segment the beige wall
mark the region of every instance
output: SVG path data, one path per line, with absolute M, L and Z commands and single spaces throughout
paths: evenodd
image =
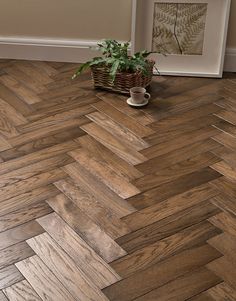
M 227 46 L 229 47 L 236 48 L 236 0 L 231 0 L 232 2 L 231 8 L 230 21 L 229 26 L 228 39 Z
M 130 39 L 131 15 L 131 0 L 0 0 L 0 36 L 18 36 L 41 37 L 57 38 L 80 39 L 99 39 L 109 37 L 113 37 L 117 39 L 124 40 Z
M 132 0 L 0 0 L 0 36 L 6 36 L 4 37 L 15 36 L 59 38 L 78 39 L 98 39 L 110 37 L 122 40 L 130 40 L 131 16 L 131 4 Z M 236 0 L 232 0 L 232 5 L 230 21 L 230 26 L 228 40 L 228 47 L 236 47 Z

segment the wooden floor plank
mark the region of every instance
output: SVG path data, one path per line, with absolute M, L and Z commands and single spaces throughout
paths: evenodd
M 35 221 L 31 221 L 27 223 L 25 223 L 16 227 L 0 233 L 0 250 L 2 250 L 8 247 L 21 242 L 27 239 L 40 234 L 44 232 L 42 227 L 37 223 Z
M 220 132 L 218 130 L 212 127 L 207 127 L 199 130 L 194 131 L 181 136 L 161 144 L 158 144 L 150 147 L 142 151 L 142 154 L 148 158 L 149 159 L 168 153 L 172 151 L 183 147 L 189 145 L 189 140 L 192 143 L 198 142 L 206 139 L 212 137 L 216 136 Z
M 132 301 L 136 300 L 215 301 L 231 301 L 235 299 L 235 287 L 236 189 L 236 157 L 236 76 L 232 73 L 225 73 L 222 79 L 156 76 L 148 89 L 152 96 L 149 105 L 138 110 L 126 105 L 127 96 L 96 90 L 91 86 L 91 76 L 88 70 L 75 81 L 70 78 L 80 65 L 76 63 L 9 60 L 0 60 L 0 299 L 18 301 L 27 299 L 47 301 L 63 300 L 94 301 L 103 300 Z
M 84 190 L 92 194 L 95 198 L 99 198 L 99 202 L 102 202 L 102 204 L 112 210 L 117 217 L 122 217 L 136 211 L 134 207 L 120 197 L 115 193 L 108 187 L 99 181 L 78 163 L 72 163 L 64 167 L 65 172 L 73 179 L 76 184 Z
M 110 262 L 127 254 L 122 248 L 118 246 L 113 239 L 109 236 L 98 226 L 71 201 L 63 195 L 59 195 L 53 199 L 48 200 L 48 203 L 57 214 L 63 218 L 74 230 L 77 233 L 107 262 Z
M 169 183 L 163 184 L 145 192 L 139 195 L 133 197 L 129 199 L 129 203 L 135 207 L 135 208 L 140 210 L 149 206 L 153 205 L 157 203 L 165 200 L 169 198 L 185 192 L 193 188 L 212 181 L 221 177 L 221 174 L 217 172 L 212 169 L 207 167 L 197 171 L 180 177 Z
M 216 285 L 221 282 L 221 279 L 211 272 L 204 268 L 202 268 L 195 272 L 189 273 L 169 283 L 142 296 L 134 300 L 141 301 L 154 301 L 152 300 L 161 301 L 173 300 L 180 301 L 185 300 L 206 290 L 211 287 Z
M 123 128 L 120 124 L 115 122 L 102 113 L 98 112 L 95 112 L 90 114 L 86 115 L 89 119 L 102 128 L 106 130 L 114 136 L 119 138 L 122 142 L 131 148 L 131 147 L 137 150 L 138 151 L 146 148 L 150 145 L 141 138 L 135 135 L 126 128 Z
M 59 192 L 56 188 L 56 187 L 51 184 L 37 189 L 32 190 L 21 195 L 18 195 L 10 199 L 1 202 L 0 211 L 0 216 L 3 216 L 18 210 L 24 208 L 24 207 L 29 208 L 34 205 L 51 197 L 53 197 L 60 193 Z
M 0 77 L 0 82 L 2 83 L 20 97 L 24 102 L 28 104 L 32 104 L 38 102 L 42 101 L 41 100 L 33 91 L 25 87 L 12 77 L 8 75 L 4 75 Z
M 120 276 L 86 243 L 80 236 L 67 225 L 57 214 L 53 213 L 37 220 L 39 223 L 60 246 L 73 260 L 78 267 L 81 268 L 88 278 L 92 280 L 99 288 L 103 288 L 110 285 L 119 280 L 120 280 Z
M 209 223 L 204 221 L 199 224 L 194 225 L 184 229 L 176 233 L 140 249 L 122 258 L 117 260 L 112 263 L 112 267 L 124 278 L 143 270 L 152 265 L 156 263 L 166 259 L 186 249 L 196 246 L 205 242 L 208 238 L 213 237 L 219 233 L 217 229 Z
M 110 133 L 98 125 L 96 124 L 91 123 L 83 126 L 81 128 L 91 136 L 95 139 L 108 148 L 120 157 L 129 163 L 134 165 L 137 164 L 141 163 L 147 160 L 143 155 L 137 152 L 137 150 L 131 148 L 130 145 L 124 144 L 124 142 L 120 139 L 116 138 Z
M 33 238 L 26 241 L 29 245 L 35 252 L 44 263 L 54 274 L 59 280 L 67 289 L 74 298 L 75 300 L 79 299 L 87 301 L 92 300 L 103 301 L 107 300 L 95 283 L 91 282 L 87 277 L 82 270 L 77 267 L 74 262 L 57 244 L 47 233 L 45 233 Z
M 10 265 L 2 269 L 0 269 L 0 288 L 1 290 L 7 287 L 11 286 L 16 283 L 23 280 L 24 279 L 22 275 L 14 265 Z
M 80 149 L 72 151 L 68 154 L 74 159 L 82 166 L 86 169 L 98 179 L 98 181 L 101 181 L 117 194 L 124 199 L 131 197 L 140 193 L 138 188 L 124 179 L 120 176 L 113 170 L 109 166 L 98 160 L 93 156 L 89 155 L 86 150 Z
M 212 287 L 209 291 L 208 289 L 208 294 L 217 301 L 232 301 L 236 300 L 236 290 L 230 287 L 225 283 L 222 283 L 214 287 Z
M 6 214 L 0 217 L 0 232 L 6 231 L 10 229 L 18 226 L 25 223 L 33 220 L 44 215 L 48 214 L 52 212 L 52 210 L 48 205 L 47 203 L 43 202 L 39 203 L 37 203 L 30 206 L 22 207 L 21 207 L 14 211 Z
M 71 141 L 50 147 L 49 148 L 34 152 L 24 156 L 11 160 L 8 162 L 4 162 L 0 164 L 0 175 L 20 168 L 34 163 L 43 160 L 54 157 L 55 156 L 60 155 L 67 152 L 68 151 L 78 148 L 78 144 L 72 141 Z
M 29 283 L 25 280 L 24 280 L 9 287 L 4 290 L 4 292 L 7 297 L 10 301 L 20 301 L 29 300 L 40 301 L 42 300 L 34 290 Z
M 168 217 L 162 220 L 139 230 L 126 235 L 116 240 L 120 246 L 128 252 L 133 252 L 149 245 L 174 234 L 179 231 L 205 220 L 221 212 L 220 209 L 208 201 L 202 203 L 195 206 L 182 211 L 177 214 Z
M 27 242 L 22 242 L 17 244 L 6 248 L 0 251 L 0 269 L 5 268 L 10 265 L 14 264 L 19 261 L 34 255 L 34 253 L 32 249 L 25 243 Z
M 107 165 L 119 175 L 124 178 L 128 180 L 131 180 L 136 179 L 144 175 L 139 171 L 132 165 L 128 163 L 124 160 L 120 158 L 110 150 L 90 136 L 89 135 L 85 135 L 75 140 L 80 144 L 80 146 L 87 150 L 90 154 L 97 158 L 100 161 Z
M 155 132 L 148 127 L 141 124 L 134 119 L 129 117 L 114 107 L 107 103 L 101 102 L 97 102 L 99 103 L 93 104 L 94 108 L 110 117 L 112 119 L 116 122 L 120 124 L 125 128 L 127 128 L 132 132 L 138 136 L 141 137 L 145 137 L 150 135 L 154 133 Z
M 45 301 L 54 301 L 55 299 L 59 301 L 66 301 L 64 300 L 72 301 L 76 300 L 72 296 L 64 287 L 54 275 L 41 260 L 37 256 L 33 256 L 17 263 L 16 266 L 24 276 L 26 279 L 41 298 Z
M 122 219 L 129 225 L 133 232 L 146 226 L 161 220 L 171 215 L 173 215 L 179 212 L 209 199 L 213 197 L 217 194 L 217 191 L 211 187 L 207 184 L 208 185 L 202 185 L 192 189 L 186 192 L 163 201 L 139 211 L 132 214 L 128 216 Z
M 78 206 L 78 208 L 82 211 L 88 216 L 105 232 L 110 236 L 115 239 L 126 234 L 130 232 L 130 229 L 125 222 L 120 220 L 114 212 L 100 202 L 98 198 L 97 198 L 75 185 L 77 184 L 69 179 L 67 180 L 62 180 L 54 183 L 59 190 L 63 193 Z
M 155 172 L 159 170 L 160 169 L 164 169 L 174 164 L 190 159 L 203 153 L 217 149 L 220 145 L 216 141 L 207 139 L 196 143 L 191 143 L 188 145 L 184 147 L 177 150 L 172 151 L 166 154 L 158 156 L 143 163 L 136 165 L 136 168 L 140 171 L 146 174 L 150 174 Z
M 153 188 L 162 184 L 170 182 L 183 175 L 191 173 L 203 168 L 210 166 L 215 170 L 221 172 L 215 167 L 219 166 L 216 164 L 221 160 L 212 153 L 207 152 L 196 156 L 176 164 L 172 165 L 169 167 L 162 169 L 158 166 L 158 171 L 153 174 L 148 175 L 144 176 L 133 182 L 135 186 L 137 186 L 141 191 L 145 191 Z
M 127 278 L 103 290 L 106 295 L 111 301 L 120 300 L 124 301 L 133 300 L 153 290 L 164 285 L 170 281 L 186 273 L 194 270 L 198 267 L 203 266 L 221 255 L 213 249 L 206 245 L 203 246 L 191 249 L 174 256 L 159 264 L 154 265 L 151 267 L 145 270 L 142 274 L 138 273 Z M 163 277 L 159 277 L 160 274 Z

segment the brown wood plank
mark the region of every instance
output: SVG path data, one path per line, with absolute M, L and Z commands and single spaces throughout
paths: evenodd
M 25 223 L 42 216 L 48 214 L 52 212 L 52 210 L 48 205 L 47 203 L 43 202 L 39 203 L 37 203 L 30 206 L 22 207 L 20 207 L 16 210 L 12 212 L 6 214 L 0 217 L 0 232 L 2 232 L 18 226 Z
M 17 263 L 16 266 L 40 297 L 44 300 L 54 301 L 55 299 L 59 301 L 66 301 L 64 300 L 72 301 L 76 301 L 72 296 L 65 288 L 61 283 L 47 267 L 37 256 L 34 256 Z
M 209 126 L 213 125 L 217 125 L 219 121 L 219 118 L 211 114 L 210 115 L 202 117 L 197 119 L 191 120 L 191 124 L 190 122 L 182 123 L 176 126 L 172 127 L 173 126 L 156 129 L 156 132 L 152 135 L 146 138 L 146 140 L 150 145 L 159 144 L 168 141 L 169 141 L 183 135 L 200 129 Z
M 131 148 L 133 148 L 138 151 L 146 148 L 150 146 L 149 145 L 146 141 L 139 137 L 135 135 L 126 128 L 123 128 L 120 124 L 115 122 L 111 119 L 102 113 L 98 112 L 93 112 L 95 113 L 88 114 L 87 117 L 96 124 L 100 126 L 102 128 L 106 130 L 114 136 L 119 138 L 122 142 Z
M 10 90 L 0 82 L 0 98 L 6 102 L 17 111 L 20 116 L 21 113 L 24 117 L 25 116 L 33 112 L 33 109 L 22 100 Z M 12 116 L 13 117 L 15 114 Z
M 174 164 L 176 164 L 182 161 L 187 160 L 206 152 L 214 150 L 220 147 L 220 144 L 211 139 L 207 139 L 202 141 L 191 144 L 177 150 L 175 150 L 163 155 L 154 157 L 154 158 L 147 161 L 138 165 L 136 165 L 136 168 L 140 171 L 146 174 L 154 173 L 154 172 L 168 167 Z
M 220 277 L 227 283 L 232 287 L 235 288 L 236 286 L 236 264 L 231 262 L 225 256 L 218 259 L 207 264 L 207 268 L 214 272 L 214 273 Z
M 12 285 L 24 279 L 22 275 L 17 269 L 14 265 L 10 265 L 2 269 L 0 269 L 0 289 L 3 289 Z
M 93 105 L 93 107 L 97 109 L 99 111 L 106 115 L 116 122 L 120 124 L 125 128 L 127 128 L 132 132 L 138 136 L 141 137 L 145 137 L 150 135 L 154 133 L 154 131 L 147 126 L 145 126 L 136 121 L 133 117 L 129 117 L 109 104 L 101 101 Z
M 150 159 L 161 155 L 166 154 L 172 151 L 183 147 L 196 142 L 199 142 L 208 138 L 216 136 L 219 132 L 218 130 L 212 127 L 207 127 L 185 134 L 184 134 L 180 137 L 178 137 L 169 141 L 163 142 L 165 143 L 155 145 L 144 150 L 141 153 L 145 156 Z
M 1 176 L 3 174 L 11 171 L 31 164 L 39 161 L 54 157 L 55 156 L 60 155 L 74 149 L 78 148 L 78 144 L 73 141 L 69 141 L 69 142 L 62 143 L 48 148 L 31 153 L 22 157 L 16 158 L 7 162 L 1 163 L 0 166 L 0 172 Z
M 179 212 L 207 200 L 213 197 L 219 193 L 213 188 L 206 184 L 207 185 L 202 185 L 192 189 L 182 194 L 178 195 L 166 200 L 156 204 L 134 213 L 128 216 L 123 218 L 123 219 L 129 226 L 133 231 L 135 231 L 146 226 L 161 220 L 171 215 L 177 214 Z
M 95 283 L 89 280 L 82 270 L 76 266 L 74 262 L 57 244 L 46 232 L 34 238 L 29 239 L 27 242 L 30 246 L 44 263 L 53 273 L 58 279 L 65 287 L 75 299 L 88 300 L 92 300 L 103 301 L 107 300 Z
M 98 125 L 96 124 L 91 123 L 83 126 L 81 128 L 91 136 L 102 144 L 108 148 L 120 157 L 126 161 L 131 164 L 136 164 L 141 163 L 147 160 L 143 155 L 139 153 L 134 149 L 131 148 L 130 145 L 124 144 L 122 140 L 116 137 L 116 138 L 110 133 Z
M 197 120 L 202 117 L 207 116 L 210 114 L 213 114 L 218 112 L 222 110 L 222 109 L 214 104 L 206 104 L 208 105 L 201 106 L 186 112 L 182 114 L 172 115 L 151 124 L 150 125 L 151 129 L 156 130 L 174 128 L 179 125 L 197 119 Z
M 1 202 L 0 211 L 0 216 L 3 216 L 7 214 L 22 208 L 24 207 L 28 207 L 35 204 L 39 203 L 51 197 L 53 197 L 60 193 L 59 192 L 56 188 L 56 187 L 50 184 L 50 185 L 45 186 L 37 189 L 31 190 L 21 195 L 18 195 L 10 199 Z
M 174 300 L 179 301 L 186 300 L 206 290 L 211 287 L 216 285 L 222 281 L 221 279 L 211 272 L 204 268 L 199 269 L 199 270 L 192 272 L 180 277 L 173 281 L 140 297 L 134 300 L 141 301 L 148 301 L 157 300 L 155 301 Z
M 206 240 L 219 234 L 219 230 L 207 222 L 203 221 L 201 223 L 191 226 L 180 231 L 163 239 L 159 240 L 144 247 L 122 258 L 115 261 L 111 264 L 114 269 L 124 278 L 128 277 L 133 274 L 140 272 L 150 266 L 168 258 L 184 250 L 191 248 L 191 247 L 203 244 Z
M 57 214 L 53 213 L 37 220 L 40 224 L 49 234 L 60 246 L 73 260 L 78 267 L 87 275 L 88 279 L 91 279 L 99 288 L 103 288 L 110 285 L 119 280 L 120 280 L 120 276 L 97 254 L 84 240 L 63 221 Z
M 27 133 L 35 131 L 39 129 L 48 128 L 52 127 L 51 126 L 66 122 L 72 119 L 76 119 L 86 114 L 88 114 L 94 111 L 94 109 L 89 105 L 87 105 L 82 107 L 76 108 L 74 108 L 71 110 L 64 111 L 63 113 L 54 114 L 53 116 L 42 118 L 36 121 L 25 124 L 19 127 L 18 128 L 19 132 L 22 133 Z M 67 127 L 66 123 L 65 123 L 65 127 Z
M 25 243 L 27 242 L 22 242 L 6 248 L 0 251 L 0 269 L 5 268 L 8 266 L 13 264 L 19 261 L 29 257 L 33 255 L 34 253 L 32 249 Z
M 8 247 L 21 242 L 27 239 L 40 234 L 44 232 L 43 228 L 37 223 L 35 221 L 31 221 L 31 222 L 26 223 L 19 226 L 6 231 L 0 233 L 0 250 L 2 250 Z
M 39 128 L 33 131 L 25 133 L 13 138 L 9 139 L 9 143 L 13 146 L 15 147 L 19 145 L 25 144 L 32 141 L 48 136 L 53 135 L 63 130 L 69 130 L 72 128 L 80 126 L 88 123 L 88 119 L 84 116 L 78 118 L 62 122 L 58 122 L 55 124 L 50 124 L 52 125 L 45 127 L 47 128 Z
M 212 168 L 226 177 L 229 181 L 234 182 L 236 182 L 236 168 L 229 165 L 226 162 L 222 161 L 210 166 Z
M 53 199 L 48 200 L 48 203 L 58 215 L 62 217 L 74 230 L 77 233 L 107 262 L 110 262 L 127 254 L 122 248 L 118 246 L 113 239 L 112 239 L 98 226 L 71 201 L 63 195 L 59 195 Z
M 85 191 L 80 189 L 74 182 L 69 179 L 67 180 L 62 180 L 54 183 L 59 190 L 63 193 L 78 206 L 78 208 L 91 218 L 101 229 L 114 239 L 126 234 L 130 232 L 130 228 L 126 224 L 126 223 L 120 220 L 114 212 L 107 207 L 103 206 L 99 199 L 90 194 Z
M 111 169 L 109 165 L 99 161 L 97 158 L 87 153 L 87 151 L 83 149 L 78 149 L 69 153 L 71 157 L 77 161 L 81 165 L 97 178 L 97 180 L 102 182 L 122 198 L 126 199 L 140 193 L 140 190 L 126 180 L 122 177 L 118 175 L 115 171 Z
M 210 217 L 214 216 L 221 211 L 220 209 L 208 201 L 200 203 L 196 206 L 189 208 L 178 213 L 146 227 L 117 239 L 117 242 L 121 245 L 123 249 L 130 253 L 140 249 L 167 237 L 173 235 L 179 231 L 181 231 L 186 228 L 205 220 Z
M 47 185 L 64 178 L 66 177 L 66 173 L 62 170 L 58 168 L 44 173 L 41 173 L 28 179 L 23 180 L 13 184 L 0 188 L 0 202 L 11 198 L 29 191 L 29 190 L 38 188 Z
M 42 101 L 41 100 L 33 91 L 28 88 L 26 88 L 20 83 L 12 77 L 8 75 L 4 75 L 0 77 L 0 82 L 3 84 L 11 90 L 21 98 L 24 102 L 28 104 L 32 104 L 38 102 Z
M 236 290 L 232 288 L 225 283 L 222 283 L 214 287 L 209 290 L 208 289 L 208 293 L 214 300 L 219 301 L 235 301 L 236 299 Z
M 211 218 L 209 220 L 212 224 L 229 234 L 236 236 L 236 217 L 224 212 L 222 212 Z
M 97 181 L 97 179 L 87 171 L 80 165 L 77 163 L 73 163 L 68 165 L 63 168 L 69 176 L 73 179 L 75 183 L 84 190 L 92 194 L 95 198 L 99 198 L 99 202 L 100 202 L 106 207 L 112 210 L 117 217 L 122 217 L 136 211 L 134 207 L 129 204 L 126 200 L 124 200 L 115 193 L 108 187 L 102 183 Z
M 42 300 L 37 294 L 31 286 L 26 280 L 24 280 L 9 287 L 4 290 L 4 292 L 7 297 L 10 301 L 22 301 L 29 300 L 40 301 Z
M 230 260 L 231 262 L 236 263 L 235 256 L 236 244 L 235 237 L 226 233 L 222 233 L 222 234 L 215 237 L 211 238 L 208 242 L 211 246 L 215 248 Z
M 133 300 L 153 290 L 186 273 L 194 270 L 221 256 L 218 252 L 214 249 L 207 245 L 202 246 L 185 251 L 147 269 L 142 273 L 138 273 L 131 276 L 103 290 L 106 295 L 111 301 L 120 300 L 124 301 Z M 160 274 L 163 277 L 159 277 Z
M 162 184 L 170 182 L 183 175 L 191 173 L 203 168 L 210 166 L 217 171 L 220 172 L 218 168 L 214 168 L 220 160 L 220 159 L 213 154 L 208 152 L 193 157 L 184 161 L 179 162 L 181 163 L 174 164 L 169 167 L 162 169 L 157 165 L 158 171 L 153 174 L 146 175 L 133 182 L 135 186 L 137 186 L 141 191 L 145 191 L 153 188 Z
M 52 147 L 55 146 L 55 147 L 63 143 L 66 150 L 67 146 L 66 145 L 68 142 L 73 143 L 71 140 L 78 138 L 85 134 L 80 128 L 74 128 L 69 131 L 67 130 L 60 132 L 53 135 L 41 138 L 35 141 L 33 141 L 20 145 L 19 145 L 1 153 L 2 158 L 6 161 L 12 160 L 21 157 L 32 154 L 33 153 L 39 151 L 41 151 L 40 155 L 45 154 L 47 153 L 47 149 Z
M 81 148 L 82 147 L 102 162 L 107 165 L 119 175 L 124 178 L 128 180 L 136 179 L 142 176 L 144 174 L 139 171 L 132 165 L 128 163 L 124 160 L 120 158 L 114 153 L 106 147 L 100 143 L 90 136 L 89 135 L 85 135 L 75 140 L 80 144 Z
M 130 198 L 129 201 L 135 208 L 140 210 L 149 206 L 153 205 L 157 203 L 165 200 L 169 198 L 185 192 L 193 188 L 214 180 L 222 176 L 220 174 L 212 169 L 207 167 L 196 172 L 191 173 L 180 177 L 173 181 L 169 183 L 163 184 L 157 187 L 143 193 L 137 196 Z
M 0 182 L 0 188 L 3 188 L 8 186 L 9 185 L 15 185 L 21 181 L 29 179 L 43 172 L 49 171 L 60 167 L 67 164 L 71 163 L 74 161 L 67 155 L 59 155 L 61 156 L 56 156 L 52 158 L 40 161 L 32 164 L 25 167 L 20 168 L 10 172 L 3 175 L 1 175 Z

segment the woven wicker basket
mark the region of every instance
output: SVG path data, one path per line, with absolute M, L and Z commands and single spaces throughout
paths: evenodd
M 140 72 L 132 73 L 121 72 L 117 73 L 114 83 L 112 80 L 110 74 L 110 70 L 108 67 L 104 66 L 93 66 L 91 67 L 93 82 L 94 80 L 94 87 L 103 89 L 124 94 L 129 94 L 130 89 L 133 87 L 145 87 L 149 86 L 152 80 L 153 72 L 153 68 L 155 64 L 155 62 L 151 61 L 149 61 L 149 66 L 148 75 L 144 75 Z

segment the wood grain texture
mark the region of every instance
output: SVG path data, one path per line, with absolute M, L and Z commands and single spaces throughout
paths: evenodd
M 48 200 L 48 203 L 56 213 L 62 217 L 92 248 L 102 257 L 105 261 L 110 262 L 122 256 L 126 255 L 126 252 L 109 236 L 96 224 L 71 201 L 65 196 L 62 194 L 52 199 Z
M 85 301 L 111 300 L 124 301 L 147 300 L 230 301 L 235 300 L 235 287 L 236 189 L 235 182 L 236 158 L 236 80 L 234 74 L 224 74 L 223 80 L 214 79 L 156 76 L 149 88 L 152 98 L 148 106 L 136 110 L 126 104 L 126 96 L 94 90 L 91 84 L 90 73 L 86 71 L 76 82 L 70 79 L 78 65 L 74 63 L 9 60 L 0 60 L 0 300 Z
M 53 214 L 43 217 L 37 220 L 44 228 L 48 232 L 73 260 L 77 266 L 81 268 L 88 278 L 93 280 L 96 285 L 103 288 L 121 279 L 120 277 L 93 249 L 60 218 L 57 214 L 53 213 Z
M 106 300 L 105 296 L 103 296 L 100 290 L 96 286 L 93 282 L 91 282 L 80 268 L 76 266 L 74 262 L 57 244 L 47 233 L 45 233 L 38 236 L 27 241 L 29 245 L 34 251 L 49 268 L 58 279 L 67 289 L 74 298 L 74 299 L 89 300 Z M 70 282 L 66 281 L 70 278 Z
M 52 300 L 52 301 L 56 299 L 60 301 L 68 300 L 69 301 L 73 301 L 75 300 L 72 296 L 59 281 L 54 275 L 41 260 L 37 256 L 33 256 L 26 259 L 17 263 L 16 266 L 24 276 L 33 288 L 42 299 L 43 300 Z
M 7 297 L 10 301 L 20 301 L 29 300 L 40 301 L 42 300 L 34 290 L 29 283 L 25 280 L 24 280 L 9 287 L 4 290 L 4 292 Z

